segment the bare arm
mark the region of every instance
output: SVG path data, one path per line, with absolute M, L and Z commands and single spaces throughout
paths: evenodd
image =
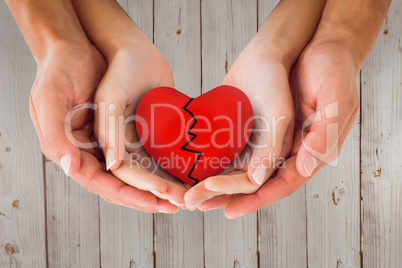
M 268 183 L 271 176 L 277 169 L 278 160 L 289 155 L 293 139 L 294 119 L 295 118 L 292 97 L 289 86 L 289 76 L 290 70 L 301 53 L 312 37 L 317 28 L 326 0 L 309 0 L 305 1 L 291 0 L 282 0 L 269 16 L 257 34 L 250 42 L 240 55 L 222 83 L 234 86 L 244 91 L 249 98 L 255 114 L 259 116 L 261 120 L 255 120 L 254 131 L 251 138 L 251 142 L 238 159 L 248 159 L 246 164 L 241 166 L 234 166 L 217 176 L 211 177 L 198 184 L 186 193 L 185 198 L 187 207 L 193 209 L 199 205 L 205 208 L 205 204 L 200 204 L 218 195 L 227 194 L 225 198 L 219 199 L 226 202 L 235 197 L 233 194 L 243 193 L 248 194 L 256 192 L 264 182 Z M 275 130 L 269 131 L 263 131 L 267 126 L 266 121 L 271 126 L 275 125 Z M 272 118 L 282 118 L 278 124 L 273 122 Z
M 326 0 L 310 0 L 304 1 L 286 0 L 282 0 L 272 12 L 266 20 L 256 36 L 250 44 L 251 45 L 256 43 L 257 49 L 270 47 L 276 55 L 281 55 L 288 70 L 289 70 L 312 37 L 320 20 Z
M 356 67 L 360 69 L 371 50 L 374 44 L 391 2 L 391 0 L 359 0 L 355 1 L 343 0 L 328 0 L 324 10 L 323 15 L 316 33 L 312 42 L 318 43 L 323 42 L 334 42 L 343 43 L 355 56 Z
M 71 118 L 70 111 L 76 106 L 93 102 L 98 85 L 105 72 L 106 64 L 102 55 L 90 42 L 81 26 L 79 19 L 70 0 L 6 0 L 21 31 L 37 62 L 38 67 L 37 76 L 31 91 L 30 102 L 30 114 L 39 138 L 42 150 L 46 157 L 59 164 L 67 174 L 88 190 L 99 195 L 108 201 L 147 212 L 155 212 L 159 211 L 170 212 L 177 211 L 177 207 L 172 205 L 168 201 L 160 202 L 151 193 L 140 190 L 127 184 L 105 171 L 103 164 L 100 160 L 101 150 L 95 145 L 90 149 L 80 148 L 78 142 L 87 144 L 97 144 L 92 135 L 94 123 L 90 109 L 84 109 L 77 113 Z M 66 119 L 70 119 L 68 125 Z
M 294 100 L 298 105 L 296 112 L 299 118 L 296 125 L 292 151 L 291 155 L 276 175 L 271 178 L 254 194 L 206 202 L 201 205 L 201 210 L 208 210 L 214 208 L 226 208 L 225 214 L 230 218 L 238 217 L 255 211 L 288 196 L 294 192 L 310 179 L 322 168 L 333 161 L 339 154 L 346 137 L 353 125 L 359 109 L 359 98 L 356 81 L 359 72 L 375 41 L 390 4 L 391 0 L 358 0 L 354 1 L 344 0 L 328 0 L 318 27 L 310 44 L 302 53 L 291 73 L 291 81 L 294 81 L 293 88 L 296 93 Z M 332 122 L 337 124 L 338 131 L 327 132 L 327 120 L 317 120 L 309 129 L 301 127 L 311 115 L 322 111 L 329 112 L 337 115 Z
M 176 212 L 178 207 L 171 204 L 182 205 L 185 191 L 184 185 L 176 180 L 164 170 L 149 167 L 149 172 L 145 172 L 146 167 L 137 167 L 130 162 L 131 155 L 136 155 L 141 159 L 151 159 L 147 153 L 137 154 L 142 148 L 131 148 L 125 144 L 125 140 L 136 145 L 139 141 L 133 123 L 119 130 L 120 126 L 114 127 L 116 140 L 109 134 L 113 126 L 105 119 L 114 117 L 116 122 L 121 118 L 127 118 L 135 113 L 135 109 L 138 101 L 144 93 L 153 88 L 163 86 L 174 87 L 173 76 L 168 62 L 153 44 L 131 19 L 115 0 L 73 0 L 74 7 L 87 34 L 96 47 L 100 50 L 108 62 L 109 66 L 107 71 L 97 90 L 95 97 L 95 103 L 113 104 L 116 108 L 112 111 L 107 111 L 107 117 L 99 116 L 99 113 L 95 113 L 95 136 L 105 144 L 103 150 L 106 160 L 106 166 L 118 178 L 142 190 L 150 191 L 160 198 L 158 202 L 164 204 L 163 212 Z
M 28 45 L 35 58 L 37 61 L 43 58 L 52 45 L 61 40 L 81 43 L 84 41 L 88 41 L 82 28 L 72 5 L 71 1 L 55 0 L 50 1 L 46 0 L 5 0 L 9 7 Z
M 88 36 L 95 45 L 102 53 L 106 59 L 110 62 L 114 55 L 120 48 L 127 47 L 140 40 L 144 41 L 148 39 L 115 0 L 73 0 L 74 7 Z

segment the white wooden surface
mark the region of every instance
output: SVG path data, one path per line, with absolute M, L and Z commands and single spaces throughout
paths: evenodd
M 264 208 L 259 211 L 259 219 L 258 223 L 259 229 L 259 239 L 260 263 L 261 267 L 307 267 L 307 232 L 305 189 L 305 185 L 291 196 L 272 205 Z M 263 0 L 258 0 L 258 24 L 260 28 L 267 17 L 279 1 Z
M 172 1 L 160 0 L 154 0 L 154 43 L 165 56 L 169 62 L 173 72 L 176 88 L 192 97 L 197 97 L 201 92 L 201 54 L 200 47 L 201 43 L 200 30 L 200 6 L 199 1 L 193 0 L 176 0 Z M 176 215 L 160 214 L 154 215 L 155 223 L 155 234 L 156 266 L 161 268 L 170 267 L 186 268 L 187 267 L 203 267 L 204 260 L 203 247 L 203 236 L 204 232 L 203 221 L 203 214 L 198 210 L 193 212 L 180 210 Z
M 100 253 L 101 267 L 153 267 L 154 260 L 153 253 L 154 249 L 153 236 L 153 215 L 139 212 L 125 207 L 113 205 L 106 202 L 100 198 L 100 208 Z M 118 1 L 121 5 L 143 31 L 152 41 L 152 34 L 153 24 L 152 15 L 153 11 L 152 2 L 151 1 Z M 90 268 L 96 266 L 86 266 Z
M 362 195 L 362 219 L 363 245 L 363 266 L 368 267 L 402 267 L 402 227 L 401 223 L 402 211 L 402 148 L 402 32 L 402 1 L 393 1 L 377 40 L 376 44 L 361 72 L 362 126 L 361 131 Z
M 402 233 L 401 229 L 402 199 L 401 170 L 402 146 L 402 0 L 394 0 L 374 48 L 362 70 L 358 83 L 361 91 L 361 112 L 343 148 L 338 167 L 325 169 L 292 196 L 248 216 L 235 220 L 226 220 L 221 211 L 201 212 L 180 211 L 177 215 L 147 214 L 106 203 L 83 189 L 67 176 L 54 164 L 44 159 L 28 112 L 29 90 L 35 77 L 35 63 L 6 5 L 0 1 L 0 154 L 0 267 L 254 267 L 402 267 Z M 119 0 L 120 4 L 167 58 L 170 62 L 178 89 L 194 97 L 220 84 L 226 72 L 226 61 L 228 69 L 276 4 L 278 0 Z
M 51 258 L 48 258 L 48 263 L 50 267 L 61 267 L 65 265 L 75 267 L 84 267 L 99 266 L 99 220 L 93 220 L 99 218 L 98 196 L 87 194 L 86 190 L 73 180 L 65 175 L 63 171 L 59 166 L 47 159 L 45 160 L 46 178 L 46 213 L 48 240 L 48 253 Z M 89 254 L 93 258 L 86 258 Z
M 359 146 L 360 136 L 360 119 L 359 114 L 354 125 L 342 148 L 339 162 L 337 167 L 330 167 L 323 170 L 312 180 L 306 184 L 307 235 L 307 245 L 308 267 L 361 267 L 360 242 L 360 150 Z
M 201 0 L 202 41 L 202 91 L 206 92 L 220 85 L 225 77 L 227 71 L 232 65 L 234 61 L 257 31 L 257 0 L 243 1 L 236 0 L 229 1 Z M 205 267 L 256 267 L 258 262 L 257 257 L 257 214 L 255 213 L 232 220 L 227 220 L 224 216 L 223 211 L 214 210 L 204 213 L 204 221 Z
M 0 121 L 0 267 L 46 267 L 47 255 L 45 205 L 44 169 L 42 156 L 33 125 L 30 121 L 28 104 L 30 88 L 36 75 L 35 63 L 5 3 L 0 1 L 0 57 L 1 61 L 0 66 L 0 110 L 1 114 Z

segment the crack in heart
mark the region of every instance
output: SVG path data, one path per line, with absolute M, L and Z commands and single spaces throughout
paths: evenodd
M 187 132 L 187 134 L 191 135 L 191 137 L 181 148 L 181 150 L 187 151 L 193 153 L 198 154 L 198 156 L 189 173 L 187 177 L 196 182 L 191 186 L 194 186 L 199 183 L 199 180 L 192 176 L 192 174 L 199 160 L 202 155 L 202 152 L 201 152 L 186 148 L 197 136 L 196 134 L 192 133 L 191 132 L 194 127 L 197 123 L 197 121 L 194 115 L 191 111 L 187 109 L 188 105 L 195 99 L 193 98 L 191 98 L 186 104 L 183 108 L 188 114 L 190 114 L 194 121 Z
M 247 144 L 253 127 L 253 112 L 251 104 L 246 94 L 239 89 L 224 85 L 211 90 L 195 98 L 191 98 L 177 90 L 173 88 L 163 87 L 152 89 L 142 96 L 137 106 L 136 113 L 136 130 L 139 138 L 145 149 L 162 168 L 177 178 L 188 184 L 193 186 L 209 177 L 218 175 L 234 161 Z

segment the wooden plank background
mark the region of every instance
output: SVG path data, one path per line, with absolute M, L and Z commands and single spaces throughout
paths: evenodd
M 159 214 L 148 214 L 109 204 L 87 192 L 70 178 L 66 177 L 59 167 L 42 156 L 34 128 L 29 118 L 28 105 L 29 92 L 36 73 L 35 63 L 5 3 L 0 1 L 0 170 L 0 267 L 252 267 L 402 267 L 402 179 L 402 15 L 402 0 L 394 0 L 374 48 L 366 62 L 357 81 L 361 95 L 361 111 L 345 143 L 336 168 L 329 167 L 321 171 L 316 177 L 290 197 L 250 215 L 234 220 L 227 220 L 221 211 L 199 212 L 181 211 L 175 215 Z M 170 62 L 177 88 L 193 98 L 221 83 L 226 73 L 226 63 L 229 68 L 279 0 L 119 0 L 121 5 Z

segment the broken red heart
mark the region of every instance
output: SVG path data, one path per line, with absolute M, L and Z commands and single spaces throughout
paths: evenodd
M 244 148 L 249 139 L 253 125 L 253 115 L 251 103 L 246 95 L 240 90 L 231 86 L 220 86 L 196 98 L 191 98 L 173 88 L 165 87 L 156 88 L 146 93 L 139 101 L 136 112 L 136 124 L 137 132 L 141 142 L 146 150 L 159 164 L 163 168 L 176 177 L 190 185 L 194 185 L 207 178 L 218 174 L 231 164 Z

